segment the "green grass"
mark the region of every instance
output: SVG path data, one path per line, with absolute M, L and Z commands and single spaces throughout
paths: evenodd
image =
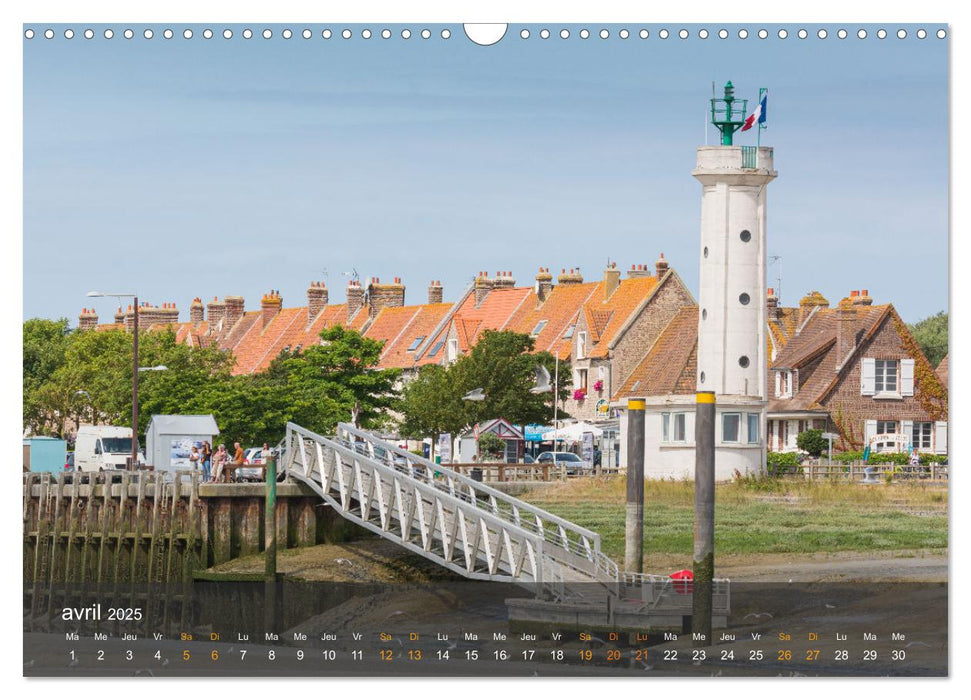
M 720 483 L 716 490 L 716 551 L 725 554 L 784 553 L 808 554 L 847 551 L 881 551 L 947 548 L 947 491 L 915 484 L 869 487 L 856 484 L 794 482 L 767 480 L 763 482 Z M 615 558 L 623 558 L 625 518 L 623 477 L 576 480 L 548 490 L 525 493 L 521 498 L 601 534 L 604 553 Z M 687 481 L 647 482 L 645 500 L 645 553 L 692 555 L 694 485 Z

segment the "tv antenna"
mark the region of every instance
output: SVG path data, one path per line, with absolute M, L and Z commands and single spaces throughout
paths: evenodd
M 769 256 L 769 263 L 770 265 L 778 263 L 777 274 L 776 296 L 780 299 L 780 304 L 781 304 L 782 294 L 782 290 L 781 286 L 782 282 L 782 265 L 783 257 L 778 255 Z

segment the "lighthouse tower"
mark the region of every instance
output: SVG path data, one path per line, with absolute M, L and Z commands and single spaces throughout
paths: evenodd
M 772 147 L 733 146 L 733 135 L 744 123 L 747 101 L 736 99 L 731 81 L 724 88 L 724 97 L 711 99 L 711 120 L 721 133 L 721 145 L 699 147 L 693 175 L 702 185 L 699 316 L 697 363 L 697 391 L 714 391 L 717 410 L 715 426 L 716 477 L 729 479 L 736 468 L 743 474 L 760 471 L 764 463 L 766 386 L 766 187 L 775 177 Z

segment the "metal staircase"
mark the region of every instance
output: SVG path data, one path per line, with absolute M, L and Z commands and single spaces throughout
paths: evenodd
M 339 423 L 336 438 L 325 437 L 288 422 L 283 463 L 289 475 L 308 484 L 343 517 L 468 578 L 544 585 L 546 589 L 565 596 L 571 584 L 601 584 L 582 588 L 610 594 L 620 581 L 618 566 L 600 551 L 600 535 L 377 438 L 373 434 Z

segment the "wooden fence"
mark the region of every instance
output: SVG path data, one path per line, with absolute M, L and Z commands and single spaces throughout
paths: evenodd
M 917 466 L 885 464 L 867 464 L 859 460 L 846 464 L 819 464 L 809 463 L 793 468 L 788 472 L 780 475 L 790 478 L 804 478 L 810 480 L 834 480 L 863 481 L 868 475 L 867 469 L 870 469 L 869 475 L 871 479 L 885 480 L 888 476 L 894 481 L 924 480 L 929 481 L 948 481 L 948 466 L 937 464 Z
M 600 476 L 619 473 L 621 469 L 614 467 L 579 468 L 574 471 L 569 469 L 563 464 L 555 465 L 549 462 L 541 463 L 460 463 L 442 465 L 447 468 L 473 478 L 480 474 L 483 482 L 543 482 Z

